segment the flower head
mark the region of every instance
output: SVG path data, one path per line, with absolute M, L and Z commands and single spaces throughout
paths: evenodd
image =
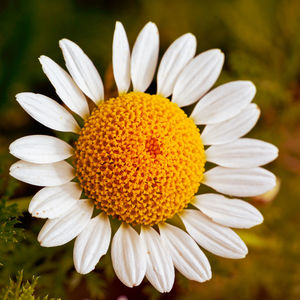
M 174 284 L 174 267 L 189 279 L 201 282 L 211 279 L 211 270 L 208 260 L 198 245 L 219 256 L 230 258 L 243 258 L 247 253 L 247 247 L 231 228 L 248 228 L 261 223 L 263 219 L 258 210 L 245 201 L 227 198 L 221 194 L 240 197 L 261 195 L 275 186 L 275 178 L 273 174 L 259 167 L 277 158 L 276 146 L 255 139 L 241 138 L 253 128 L 259 117 L 259 109 L 251 102 L 255 94 L 255 87 L 250 81 L 233 81 L 210 90 L 220 74 L 224 59 L 223 53 L 215 48 L 195 56 L 196 40 L 192 34 L 185 34 L 172 43 L 163 56 L 157 72 L 157 94 L 152 95 L 145 92 L 153 79 L 158 59 L 159 39 L 157 27 L 151 22 L 144 27 L 138 36 L 131 54 L 125 31 L 121 23 L 117 22 L 113 40 L 113 71 L 119 95 L 109 99 L 105 98 L 102 81 L 94 65 L 77 45 L 66 39 L 59 41 L 70 75 L 48 57 L 39 57 L 43 70 L 55 88 L 58 95 L 67 107 L 85 121 L 81 128 L 70 112 L 55 101 L 45 96 L 31 93 L 17 94 L 17 101 L 34 119 L 54 130 L 77 133 L 79 137 L 73 146 L 57 138 L 43 135 L 37 135 L 20 138 L 10 145 L 10 152 L 21 160 L 11 166 L 10 172 L 15 178 L 34 185 L 45 186 L 32 198 L 28 210 L 33 216 L 48 219 L 39 234 L 38 239 L 42 246 L 50 247 L 64 244 L 75 238 L 74 255 L 75 268 L 80 273 L 85 274 L 93 270 L 100 259 L 108 250 L 111 238 L 110 220 L 117 217 L 122 223 L 112 239 L 111 251 L 113 267 L 119 279 L 129 287 L 139 285 L 145 276 L 158 291 L 169 292 Z M 182 219 L 185 230 L 168 223 L 176 214 Z M 197 102 L 190 117 L 181 108 Z M 220 193 L 201 193 L 202 184 Z M 96 104 L 91 113 L 86 96 Z M 218 165 L 207 170 L 206 162 Z M 94 207 L 102 211 L 93 217 Z M 72 165 L 65 160 L 73 156 Z M 206 125 L 201 133 L 198 125 Z M 132 82 L 133 91 L 128 92 Z

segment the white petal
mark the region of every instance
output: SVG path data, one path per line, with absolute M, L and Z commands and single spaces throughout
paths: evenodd
M 123 26 L 120 22 L 116 22 L 115 30 L 113 40 L 113 71 L 116 84 L 118 88 L 119 93 L 125 93 L 128 91 L 130 84 L 130 50 L 128 41 L 126 33 Z
M 193 34 L 187 33 L 175 40 L 170 46 L 167 50 L 162 58 L 158 71 L 157 78 L 157 93 L 166 97 L 170 96 L 172 93 L 174 88 L 175 82 L 179 74 L 189 61 L 194 57 L 196 50 L 196 39 Z
M 270 190 L 274 187 L 276 183 L 276 179 L 274 175 L 270 172 L 262 168 L 236 169 L 227 168 L 221 167 L 216 167 L 211 169 L 204 174 L 204 179 L 203 183 L 209 186 L 219 192 L 229 195 L 241 197 L 255 196 L 260 195 Z
M 221 122 L 231 118 L 236 115 L 250 103 L 256 93 L 256 89 L 253 83 L 249 81 L 234 81 L 222 85 L 218 87 L 211 91 L 200 100 L 195 107 L 190 117 L 194 120 L 195 124 L 212 124 Z
M 100 259 L 104 255 L 105 255 L 108 249 L 111 237 L 111 228 L 108 217 L 105 213 L 102 213 L 90 220 L 88 224 L 84 229 L 78 236 L 75 241 L 73 253 L 74 264 L 77 272 L 82 274 L 86 274 L 93 270 Z
M 141 237 L 145 244 L 147 252 L 147 266 L 146 277 L 155 288 L 161 293 L 168 292 L 172 289 L 175 277 L 174 266 L 170 255 L 163 245 L 161 239 L 159 235 L 153 228 L 149 227 L 142 227 L 141 233 Z
M 268 163 L 274 160 L 278 155 L 278 149 L 273 145 L 269 143 L 254 139 L 242 138 L 227 144 L 219 145 L 215 145 L 208 148 L 205 152 L 207 161 L 215 163 L 221 166 L 232 168 L 248 168 L 260 166 Z
M 113 241 L 112 239 L 111 254 L 113 267 L 117 276 L 123 284 L 129 287 L 138 286 L 144 278 L 146 271 L 147 264 L 146 255 L 146 249 L 143 241 L 136 231 L 130 226 L 124 223 L 122 224 L 114 236 Z
M 43 135 L 32 135 L 17 139 L 17 140 L 10 144 L 9 149 L 10 153 L 16 157 L 25 161 L 36 163 L 51 163 L 63 160 L 73 155 L 73 149 L 70 145 L 63 141 L 55 137 Z
M 187 231 L 198 244 L 207 250 L 218 256 L 235 259 L 244 258 L 248 252 L 246 245 L 244 243 L 234 231 L 227 227 L 222 226 L 215 223 L 205 216 L 199 211 L 192 209 L 187 209 L 182 213 L 181 217 L 185 226 Z
M 246 108 L 242 110 L 239 114 L 232 118 L 228 120 L 215 124 L 210 124 L 206 126 L 201 134 L 201 138 L 205 146 L 206 145 L 212 145 L 225 144 L 234 141 L 248 133 L 255 125 L 260 115 L 260 111 L 256 104 L 249 104 Z
M 218 78 L 222 68 L 224 60 L 224 54 L 218 49 L 214 49 L 207 51 L 200 54 L 190 61 L 184 68 L 176 81 L 174 88 L 172 99 L 173 102 L 177 103 L 180 107 L 189 105 L 195 102 L 207 92 L 211 88 Z
M 100 76 L 97 70 L 92 62 L 79 46 L 73 42 L 67 39 L 62 39 L 59 43 L 60 48 L 62 49 L 67 68 L 71 75 L 73 79 L 80 89 L 92 100 L 97 104 L 104 99 L 104 90 L 102 81 Z
M 71 165 L 64 161 L 48 164 L 35 164 L 27 162 L 20 160 L 12 165 L 10 168 L 10 175 L 21 181 L 31 184 L 39 186 L 54 186 L 63 184 L 68 182 L 72 180 L 75 175 L 73 167 Z
M 132 51 L 131 62 L 131 77 L 133 85 L 134 90 L 137 91 L 144 92 L 149 86 L 153 78 L 155 71 L 157 63 L 159 50 L 159 35 L 158 30 L 155 24 L 149 21 L 144 27 L 139 34 L 137 38 Z
M 57 218 L 68 212 L 76 203 L 80 198 L 82 191 L 78 183 L 73 182 L 69 182 L 63 185 L 50 187 L 46 187 L 37 192 L 30 202 L 28 210 L 34 217 L 41 218 L 48 218 L 50 219 Z
M 52 129 L 65 132 L 73 132 L 78 133 L 80 132 L 80 128 L 78 124 L 74 118 L 65 108 L 60 105 L 55 101 L 43 95 L 31 93 L 20 93 L 16 95 L 16 99 L 25 111 L 33 118 L 42 124 Z
M 223 196 L 223 195 L 209 193 L 195 196 L 195 200 L 192 204 L 194 205 L 206 215 L 212 219 L 215 222 L 224 226 L 236 228 L 249 228 L 259 224 L 263 222 L 263 217 L 259 211 L 255 207 L 244 201 L 237 199 L 230 199 Z
M 76 113 L 84 119 L 89 116 L 89 110 L 87 102 L 85 97 L 81 91 L 78 87 L 74 82 L 68 73 L 52 60 L 48 57 L 42 55 L 39 59 L 43 70 L 54 87 L 57 94 L 61 99 L 72 111 Z
M 38 236 L 38 240 L 43 247 L 50 247 L 59 246 L 64 244 L 70 241 L 81 233 L 82 231 L 88 223 L 92 215 L 93 209 L 93 205 L 90 200 L 81 200 L 76 203 L 68 213 L 58 218 L 52 219 L 48 219 L 42 228 Z
M 182 230 L 166 223 L 159 226 L 162 240 L 164 245 L 171 255 L 174 264 L 177 270 L 190 280 L 194 280 L 199 282 L 203 282 L 210 279 L 212 275 L 210 265 L 205 255 L 204 254 L 192 238 L 186 233 Z

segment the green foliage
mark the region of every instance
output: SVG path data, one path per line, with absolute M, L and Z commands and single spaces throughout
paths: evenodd
M 30 231 L 26 232 L 26 239 L 15 244 L 4 253 L 4 258 L 3 266 L 0 272 L 0 288 L 7 280 L 7 278 L 17 273 L 21 265 L 24 270 L 26 276 L 26 280 L 30 278 L 29 274 L 38 274 L 40 277 L 39 282 L 45 292 L 53 297 L 60 297 L 65 298 L 66 289 L 64 285 L 68 282 L 69 284 L 69 273 L 73 266 L 72 255 L 72 245 L 68 245 L 58 248 L 42 248 L 37 241 L 37 235 L 42 225 L 42 222 L 37 222 L 30 225 Z
M 24 282 L 23 279 L 23 271 L 19 271 L 17 276 L 16 281 L 10 279 L 9 284 L 6 288 L 3 289 L 0 295 L 1 299 L 3 300 L 49 300 L 47 296 L 41 298 L 38 296 L 34 296 L 35 292 L 38 281 L 38 277 L 33 276 L 31 282 L 28 281 Z M 53 298 L 51 298 L 50 300 L 56 300 Z M 58 298 L 56 299 L 58 300 L 60 299 Z
M 0 205 L 0 242 L 6 242 L 4 243 L 11 242 L 17 242 L 17 238 L 19 235 L 20 229 L 15 228 L 15 224 L 19 223 L 18 218 L 20 215 L 16 204 L 8 205 L 7 206 L 5 201 L 1 200 Z
M 10 248 L 12 244 L 17 243 L 19 239 L 21 239 L 23 231 L 21 228 L 16 228 L 16 225 L 21 222 L 17 219 L 22 215 L 18 208 L 17 204 L 7 204 L 8 200 L 13 194 L 17 186 L 16 180 L 9 178 L 7 186 L 4 185 L 4 181 L 3 177 L 0 181 L 0 190 L 5 190 L 0 200 L 0 263 L 3 263 L 3 257 L 5 252 Z

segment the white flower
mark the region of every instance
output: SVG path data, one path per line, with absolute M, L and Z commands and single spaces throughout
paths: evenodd
M 37 238 L 43 247 L 51 247 L 64 244 L 75 238 L 74 253 L 74 266 L 79 273 L 85 274 L 93 270 L 100 259 L 108 250 L 112 234 L 109 218 L 116 217 L 121 221 L 121 225 L 113 237 L 111 247 L 112 263 L 117 276 L 128 287 L 138 286 L 145 276 L 159 292 L 169 292 L 174 284 L 174 267 L 189 279 L 201 282 L 211 279 L 210 264 L 199 246 L 219 256 L 236 259 L 245 257 L 248 248 L 231 228 L 249 228 L 262 222 L 263 218 L 257 209 L 244 201 L 213 193 L 195 195 L 201 183 L 222 194 L 239 197 L 257 196 L 275 187 L 275 175 L 260 167 L 277 158 L 278 150 L 274 145 L 254 139 L 243 138 L 254 126 L 260 115 L 258 107 L 251 102 L 255 94 L 255 87 L 250 81 L 233 81 L 211 90 L 221 71 L 224 59 L 223 53 L 217 49 L 210 50 L 195 56 L 196 40 L 192 34 L 186 34 L 180 37 L 171 45 L 163 56 L 157 72 L 157 96 L 145 93 L 153 79 L 159 54 L 159 37 L 156 25 L 150 22 L 142 29 L 134 45 L 131 55 L 126 34 L 122 24 L 117 21 L 113 41 L 113 70 L 119 96 L 115 98 L 105 99 L 102 81 L 93 63 L 77 45 L 66 39 L 59 41 L 69 74 L 48 57 L 39 57 L 43 70 L 53 85 L 59 97 L 70 110 L 85 120 L 83 128 L 78 125 L 71 113 L 55 101 L 45 96 L 31 93 L 17 94 L 17 101 L 33 118 L 51 129 L 80 134 L 74 148 L 58 138 L 42 135 L 29 136 L 18 139 L 10 145 L 10 152 L 20 160 L 11 166 L 10 173 L 13 177 L 28 183 L 44 187 L 31 200 L 29 211 L 33 216 L 48 219 Z M 175 214 L 179 215 L 185 227 L 185 231 L 167 223 Z M 179 108 L 196 103 L 190 118 Z M 86 96 L 98 105 L 90 116 Z M 205 161 L 218 165 L 204 173 Z M 94 205 L 103 211 L 92 218 Z M 64 161 L 74 155 L 74 167 Z M 201 135 L 196 125 L 205 125 Z M 80 199 L 83 191 L 89 199 Z M 132 82 L 133 92 L 127 93 Z M 152 227 L 157 224 L 159 232 Z M 188 204 L 194 206 L 187 209 Z

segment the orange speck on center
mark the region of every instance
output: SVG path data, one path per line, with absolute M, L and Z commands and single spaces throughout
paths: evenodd
M 155 157 L 160 154 L 162 154 L 161 149 L 161 148 L 157 139 L 158 138 L 152 137 L 150 137 L 150 138 L 146 140 L 145 146 L 145 150 L 149 153 L 150 153 L 151 156 Z
M 131 92 L 102 102 L 86 121 L 80 133 L 75 149 L 75 166 L 77 176 L 85 194 L 94 201 L 96 206 L 110 215 L 128 223 L 134 224 L 153 225 L 172 217 L 177 213 L 184 209 L 193 198 L 203 178 L 205 160 L 204 149 L 200 136 L 199 130 L 192 120 L 176 104 L 161 96 L 137 92 Z

